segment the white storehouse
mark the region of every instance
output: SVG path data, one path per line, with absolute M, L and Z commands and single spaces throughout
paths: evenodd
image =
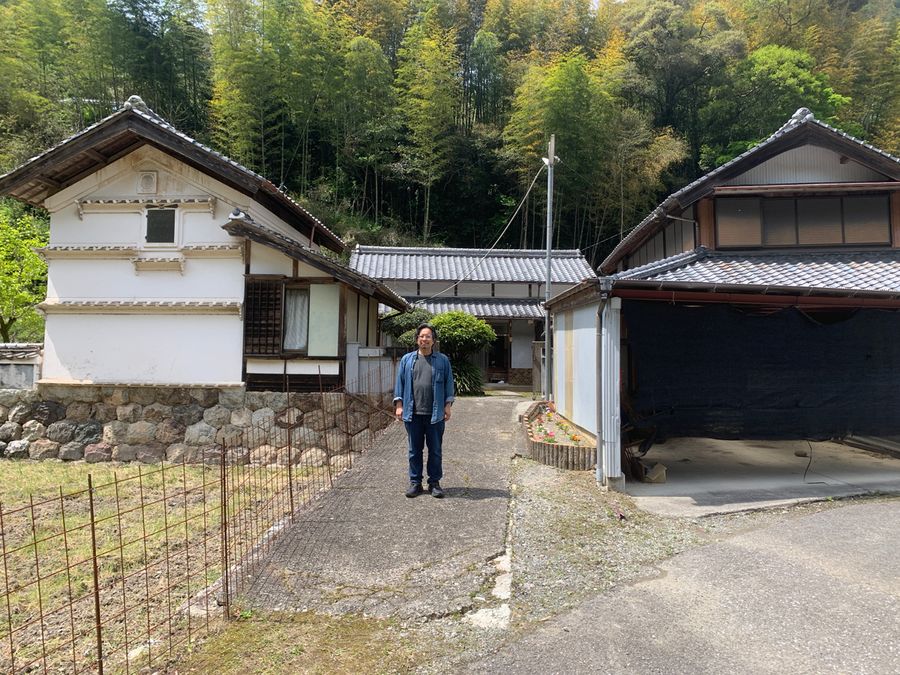
M 344 383 L 348 378 L 347 352 L 377 345 L 377 309 L 379 302 L 401 310 L 407 303 L 382 284 L 344 266 L 328 255 L 344 252 L 344 244 L 333 232 L 264 178 L 179 132 L 133 96 L 123 108 L 0 178 L 0 192 L 48 209 L 50 216 L 50 242 L 41 252 L 49 267 L 47 298 L 40 306 L 47 316 L 41 383 L 196 386 L 246 386 L 251 389 L 304 390 Z

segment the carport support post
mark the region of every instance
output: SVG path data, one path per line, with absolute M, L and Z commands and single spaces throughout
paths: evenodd
M 602 310 L 601 331 L 601 367 L 599 375 L 600 415 L 598 432 L 598 442 L 597 480 L 607 489 L 620 490 L 625 486 L 621 468 L 620 372 L 621 298 L 614 297 L 607 300 Z

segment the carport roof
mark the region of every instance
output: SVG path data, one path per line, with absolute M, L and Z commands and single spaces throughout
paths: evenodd
M 720 292 L 777 293 L 795 293 L 807 295 L 868 296 L 900 299 L 900 250 L 856 251 L 737 252 L 713 251 L 700 247 L 694 250 L 609 276 L 614 289 L 629 288 L 660 290 L 687 290 Z

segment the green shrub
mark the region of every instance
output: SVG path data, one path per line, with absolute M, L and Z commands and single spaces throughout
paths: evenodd
M 466 360 L 453 360 L 451 363 L 457 395 L 476 395 L 483 394 L 483 381 L 481 370 L 476 364 Z
M 453 362 L 458 362 L 466 361 L 468 356 L 476 353 L 497 339 L 494 330 L 484 321 L 464 312 L 458 311 L 452 311 L 437 315 L 430 321 L 437 331 L 440 348 Z

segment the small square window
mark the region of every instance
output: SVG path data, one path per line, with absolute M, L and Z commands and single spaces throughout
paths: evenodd
M 176 210 L 173 208 L 150 208 L 147 210 L 146 233 L 146 242 L 152 244 L 175 244 L 175 218 Z

